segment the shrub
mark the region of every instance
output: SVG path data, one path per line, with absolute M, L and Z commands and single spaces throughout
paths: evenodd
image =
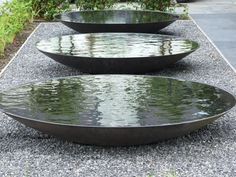
M 31 3 L 32 9 L 35 14 L 35 17 L 40 18 L 42 18 L 48 20 L 52 20 L 56 14 L 58 14 L 66 11 L 69 10 L 70 2 L 69 0 L 20 0 L 29 3 Z
M 77 6 L 80 10 L 101 10 L 103 9 L 112 7 L 117 1 L 118 3 L 118 0 L 77 0 L 75 1 Z
M 76 0 L 77 7 L 81 10 L 99 10 L 108 8 L 112 7 L 115 3 L 120 2 L 124 2 L 124 0 L 89 0 L 91 1 L 85 0 Z M 164 11 L 168 10 L 171 6 L 172 4 L 172 0 L 130 0 L 125 2 L 132 3 L 138 3 L 143 9 L 152 10 L 157 10 Z
M 172 0 L 137 0 L 137 1 L 141 6 L 142 8 L 150 10 L 157 10 L 164 11 L 168 10 L 171 6 L 172 4 Z
M 31 5 L 32 4 L 16 0 L 12 0 L 11 2 L 5 2 L 0 8 L 0 55 L 3 55 L 6 45 L 12 43 L 17 33 L 19 33 L 25 26 L 26 22 L 30 21 L 33 17 Z

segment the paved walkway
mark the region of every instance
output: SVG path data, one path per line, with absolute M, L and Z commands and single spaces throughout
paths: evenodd
M 225 57 L 236 70 L 236 0 L 195 0 L 189 4 L 189 12 L 192 17 L 201 28 L 209 37 Z

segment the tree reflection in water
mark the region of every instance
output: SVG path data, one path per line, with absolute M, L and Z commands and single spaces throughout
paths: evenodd
M 66 21 L 82 23 L 88 23 L 107 24 L 127 24 L 148 23 L 153 23 L 169 21 L 176 19 L 174 16 L 169 14 L 151 11 L 136 11 L 116 10 L 106 10 L 104 11 L 85 11 L 75 12 L 63 14 L 61 15 L 61 19 L 62 21 Z
M 95 76 L 85 76 L 56 79 L 43 83 L 34 84 L 19 88 L 13 89 L 1 95 L 0 100 L 0 106 L 12 112 L 14 112 L 22 116 L 31 117 L 35 119 L 52 122 L 79 125 L 108 126 L 114 127 L 119 126 L 133 126 L 158 125 L 168 123 L 178 123 L 185 121 L 204 118 L 209 116 L 213 116 L 221 113 L 229 109 L 234 105 L 235 101 L 232 96 L 221 90 L 211 86 L 190 82 L 185 82 L 172 79 L 155 77 L 116 75 L 99 75 Z
M 166 56 L 185 53 L 190 53 L 198 48 L 198 44 L 192 41 L 182 39 L 173 37 L 153 34 L 124 33 L 97 33 L 93 34 L 84 34 L 63 36 L 58 38 L 52 38 L 48 40 L 43 40 L 36 45 L 42 51 L 55 54 L 60 54 L 70 56 L 100 58 L 108 58 L 106 59 L 115 58 L 129 58 L 161 56 Z

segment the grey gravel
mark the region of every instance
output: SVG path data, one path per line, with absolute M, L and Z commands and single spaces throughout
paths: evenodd
M 236 115 L 236 108 L 220 119 L 200 130 L 185 136 L 158 143 L 158 144 L 133 147 L 111 147 L 107 148 L 101 147 L 79 145 L 64 141 L 41 133 L 25 126 L 0 113 L 0 176 L 96 176 L 147 176 L 151 175 L 156 176 L 184 176 L 188 177 L 203 176 L 236 176 Z M 236 93 L 236 75 L 217 52 L 211 44 L 191 21 L 177 21 L 162 32 L 190 38 L 197 41 L 201 44 L 201 48 L 174 66 L 165 70 L 153 74 L 174 77 L 211 84 L 227 90 L 234 94 Z M 59 23 L 42 23 L 13 61 L 1 77 L 0 82 L 0 89 L 6 89 L 14 86 L 32 81 L 64 76 L 82 74 L 75 70 L 57 63 L 37 51 L 34 44 L 40 39 L 67 34 L 76 33 Z

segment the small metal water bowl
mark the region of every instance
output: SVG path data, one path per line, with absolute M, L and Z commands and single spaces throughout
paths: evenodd
M 67 26 L 79 32 L 83 33 L 106 32 L 143 32 L 154 33 L 167 26 L 177 20 L 178 16 L 173 14 L 156 11 L 152 11 L 130 10 L 100 10 L 96 11 L 81 11 L 65 13 L 56 16 L 54 19 L 61 22 Z

